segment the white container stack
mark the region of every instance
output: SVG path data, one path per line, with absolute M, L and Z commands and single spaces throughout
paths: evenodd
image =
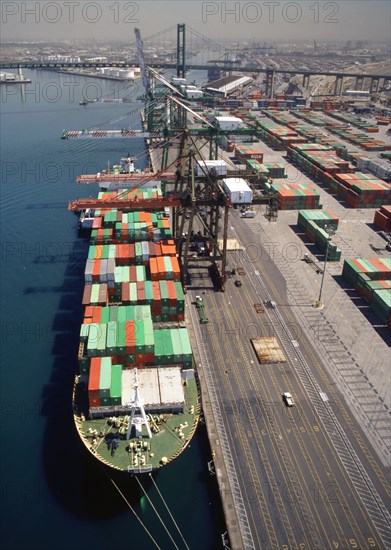
M 252 203 L 253 196 L 253 192 L 247 184 L 245 180 L 241 178 L 227 178 L 223 180 L 223 186 L 225 190 L 230 198 L 233 204 L 248 204 Z

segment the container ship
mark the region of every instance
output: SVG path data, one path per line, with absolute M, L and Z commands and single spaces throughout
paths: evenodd
M 130 211 L 125 209 L 94 209 L 88 255 L 84 273 L 85 283 L 82 301 L 83 313 L 78 354 L 78 373 L 75 378 L 73 397 L 74 417 L 77 430 L 85 446 L 94 457 L 109 468 L 136 475 L 155 471 L 171 462 L 187 447 L 197 427 L 200 410 L 199 392 L 189 335 L 185 320 L 185 299 L 178 259 L 166 210 Z M 121 198 L 142 200 L 162 197 L 160 188 L 151 189 L 99 192 L 99 199 Z

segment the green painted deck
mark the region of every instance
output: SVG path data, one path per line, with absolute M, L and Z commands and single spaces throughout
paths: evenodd
M 103 418 L 81 421 L 80 417 L 75 415 L 76 425 L 83 441 L 90 452 L 99 460 L 109 466 L 120 470 L 140 472 L 140 465 L 142 470 L 150 471 L 163 466 L 161 459 L 166 456 L 168 463 L 178 456 L 184 449 L 190 441 L 197 427 L 200 409 L 199 396 L 196 379 L 188 381 L 184 387 L 185 403 L 185 412 L 180 414 L 174 414 L 152 415 L 153 419 L 157 420 L 158 433 L 153 433 L 153 427 L 150 423 L 152 434 L 152 439 L 148 438 L 145 427 L 143 427 L 143 438 L 132 438 L 126 441 L 127 423 L 124 417 L 117 416 L 118 421 L 114 424 L 110 422 L 110 418 Z M 113 454 L 109 446 L 110 439 L 117 439 L 118 447 Z M 183 431 L 183 439 L 179 435 L 179 431 Z M 89 432 L 89 430 L 97 431 L 97 434 Z

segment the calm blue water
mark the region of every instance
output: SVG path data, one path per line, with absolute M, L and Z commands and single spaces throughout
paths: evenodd
M 145 163 L 142 140 L 133 140 L 131 146 L 119 141 L 67 141 L 59 139 L 63 129 L 87 128 L 118 117 L 140 106 L 132 104 L 78 106 L 82 96 L 124 96 L 128 91 L 111 82 L 46 72 L 25 72 L 34 82 L 28 85 L 24 102 L 19 88 L 0 87 L 1 100 L 1 291 L 1 516 L 3 548 L 38 550 L 98 550 L 147 549 L 156 547 L 123 502 L 100 465 L 91 460 L 75 434 L 70 406 L 81 316 L 82 283 L 87 243 L 77 239 L 76 216 L 66 210 L 69 199 L 97 194 L 95 187 L 75 185 L 74 178 L 79 174 L 98 170 L 115 161 L 129 150 L 138 157 L 140 167 Z M 224 530 L 218 493 L 206 466 L 210 456 L 205 432 L 202 426 L 187 451 L 157 476 L 157 482 L 190 548 L 195 549 L 221 548 L 220 535 Z M 144 497 L 141 501 L 136 484 L 120 479 L 120 487 L 162 549 L 175 548 Z M 172 532 L 179 548 L 184 547 L 157 498 L 153 486 L 147 491 Z M 134 127 L 140 122 L 137 114 L 130 118 L 117 120 L 110 128 Z M 133 90 L 134 99 L 142 92 Z

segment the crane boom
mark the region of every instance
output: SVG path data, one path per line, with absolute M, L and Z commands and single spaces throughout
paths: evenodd
M 104 183 L 122 183 L 127 184 L 132 183 L 136 187 L 141 187 L 145 184 L 155 180 L 175 181 L 175 172 L 164 171 L 163 172 L 151 173 L 146 172 L 144 173 L 138 173 L 128 174 L 124 173 L 112 174 L 103 174 L 101 173 L 80 175 L 76 179 L 76 183 L 81 184 Z
M 86 209 L 110 209 L 114 208 L 122 210 L 154 210 L 163 209 L 166 207 L 176 207 L 181 206 L 182 202 L 181 198 L 165 198 L 143 199 L 118 199 L 117 197 L 113 199 L 79 199 L 69 202 L 68 206 L 68 210 L 73 211 L 80 211 Z

